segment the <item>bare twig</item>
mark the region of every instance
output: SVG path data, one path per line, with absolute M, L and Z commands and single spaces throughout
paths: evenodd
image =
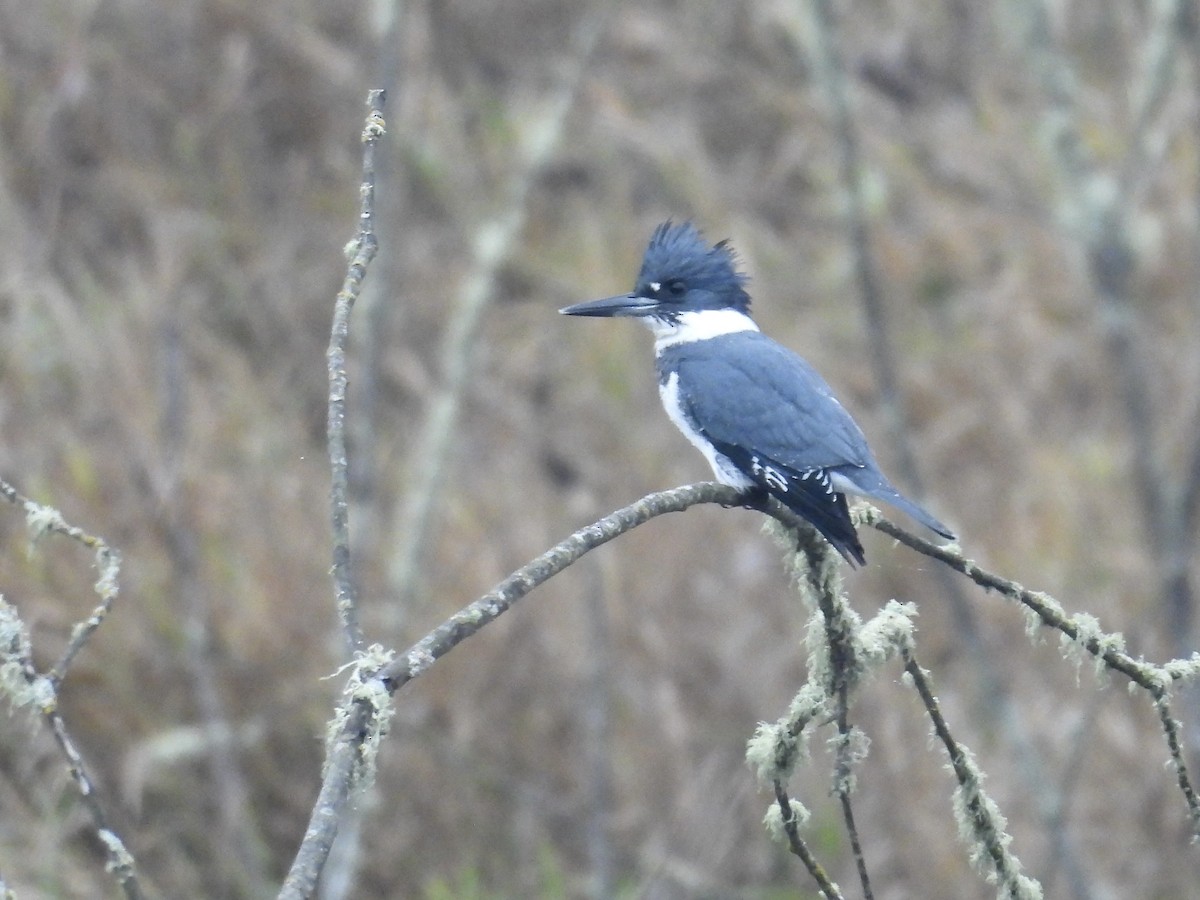
M 856 733 L 850 726 L 848 720 L 848 696 L 844 682 L 839 688 L 837 725 L 839 733 L 836 753 L 835 792 L 838 798 L 865 900 L 873 900 L 873 894 L 863 849 L 853 810 L 852 797 L 854 783 L 852 750 Z
M 347 381 L 346 358 L 350 315 L 378 246 L 374 228 L 375 153 L 378 142 L 385 132 L 385 123 L 382 115 L 385 96 L 384 90 L 371 90 L 367 98 L 368 114 L 362 134 L 363 160 L 358 231 L 348 248 L 349 264 L 343 285 L 336 298 L 327 359 L 329 383 L 328 418 L 328 449 L 331 467 L 331 514 L 333 537 L 333 575 L 337 608 L 348 652 L 361 651 L 366 645 L 357 607 L 357 594 L 351 562 L 348 503 L 348 460 L 345 431 Z
M 981 568 L 952 546 L 940 546 L 908 532 L 878 514 L 867 518 L 868 524 L 914 550 L 946 564 L 969 578 L 983 588 L 996 591 L 1025 605 L 1045 624 L 1061 632 L 1103 662 L 1107 667 L 1125 675 L 1142 687 L 1153 693 L 1163 690 L 1163 679 L 1182 678 L 1152 664 L 1134 658 L 1120 649 L 1120 635 L 1091 634 L 1077 621 L 1068 616 L 1057 601 L 1044 592 L 1029 591 L 1018 583 Z
M 373 706 L 367 700 L 357 700 L 352 706 L 340 732 L 328 750 L 321 788 L 313 809 L 305 834 L 278 896 L 279 900 L 307 900 L 313 896 L 323 868 L 337 834 L 353 788 L 353 775 L 373 714 Z

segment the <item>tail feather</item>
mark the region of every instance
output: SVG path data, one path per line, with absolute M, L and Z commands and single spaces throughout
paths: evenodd
M 787 492 L 767 487 L 768 492 L 794 513 L 808 522 L 841 554 L 852 567 L 866 565 L 865 553 L 851 520 L 845 495 L 840 493 L 827 493 L 819 483 L 802 482 L 792 482 Z
M 950 540 L 956 539 L 955 535 L 948 527 L 933 516 L 925 509 L 895 490 L 891 490 L 890 494 L 879 495 L 877 498 L 902 511 L 916 521 L 943 537 Z
M 813 470 L 805 474 L 762 457 L 747 452 L 736 446 L 713 442 L 716 449 L 727 458 L 743 473 L 795 514 L 811 524 L 846 560 L 852 567 L 866 565 L 865 553 L 851 519 L 845 495 L 833 489 L 823 470 Z
M 954 540 L 956 536 L 950 529 L 922 507 L 899 492 L 877 468 L 844 466 L 830 471 L 834 485 L 840 490 L 846 490 L 865 497 L 883 502 L 899 510 L 946 539 Z

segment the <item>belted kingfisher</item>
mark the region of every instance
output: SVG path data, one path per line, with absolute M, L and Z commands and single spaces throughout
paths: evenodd
M 953 532 L 921 507 L 901 494 L 879 469 L 863 433 L 816 370 L 801 357 L 762 334 L 749 315 L 750 298 L 731 245 L 725 241 L 710 246 L 691 223 L 675 225 L 668 221 L 654 229 L 634 290 L 629 294 L 571 305 L 559 311 L 565 315 L 639 318 L 654 334 L 659 390 L 667 415 L 710 464 L 719 483 L 768 494 L 814 526 L 850 564 L 865 564 L 865 555 L 849 514 L 846 493 L 886 502 L 945 538 L 953 539 Z

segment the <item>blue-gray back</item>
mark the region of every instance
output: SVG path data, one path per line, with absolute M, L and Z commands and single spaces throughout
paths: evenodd
M 670 372 L 678 372 L 680 400 L 685 414 L 713 441 L 754 451 L 798 472 L 847 466 L 876 466 L 862 431 L 834 396 L 828 384 L 804 359 L 759 332 L 746 331 L 664 348 L 656 359 L 660 382 L 665 384 Z

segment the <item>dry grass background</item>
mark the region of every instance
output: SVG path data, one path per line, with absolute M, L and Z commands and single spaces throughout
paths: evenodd
M 742 251 L 763 329 L 805 354 L 834 384 L 894 471 L 842 219 L 845 197 L 830 114 L 785 2 L 622 4 L 605 13 L 559 145 L 525 197 L 525 221 L 471 341 L 468 378 L 417 581 L 394 582 L 409 530 L 404 499 L 428 461 L 412 458 L 432 400 L 447 377 L 441 349 L 483 224 L 507 213 L 530 133 L 576 63 L 576 30 L 602 4 L 543 0 L 385 4 L 211 0 L 0 3 L 0 474 L 123 551 L 122 598 L 64 685 L 63 707 L 154 896 L 270 896 L 301 835 L 316 787 L 341 650 L 331 603 L 324 424 L 327 326 L 355 216 L 363 96 L 379 82 L 391 87 L 376 266 L 356 316 L 351 370 L 357 567 L 370 637 L 402 647 L 572 529 L 651 490 L 710 476 L 658 409 L 647 337 L 629 325 L 561 319 L 559 305 L 628 289 L 653 224 L 689 216 Z M 781 715 L 803 672 L 801 613 L 776 549 L 750 512 L 702 508 L 651 523 L 564 573 L 404 692 L 362 825 L 357 897 L 509 897 L 585 895 L 605 847 L 622 896 L 768 898 L 812 890 L 805 873 L 759 824 L 768 802 L 742 760 L 755 723 Z M 1020 5 L 879 0 L 843 11 L 839 30 L 864 160 L 870 229 L 900 360 L 901 393 L 932 509 L 958 529 L 971 556 L 1126 633 L 1133 651 L 1158 661 L 1195 647 L 1195 635 L 1171 633 L 1133 477 L 1133 446 L 1085 257 L 1060 221 L 1063 186 L 1045 137 L 1053 115 L 1029 58 Z M 1015 606 L 972 590 L 985 655 L 1013 700 L 1004 708 L 962 638 L 931 562 L 866 534 L 870 567 L 847 580 L 852 602 L 868 614 L 893 597 L 921 604 L 919 644 L 952 724 L 975 751 L 1015 835 L 1014 850 L 1054 897 L 1200 898 L 1200 869 L 1151 704 L 1064 664 L 1053 642 L 1030 644 Z M 1155 126 L 1166 138 L 1131 206 L 1136 324 L 1163 470 L 1182 480 L 1197 435 L 1200 357 L 1196 259 L 1200 101 L 1192 19 Z M 970 898 L 994 894 L 967 866 L 947 810 L 952 781 L 910 690 L 885 681 L 864 690 L 852 718 L 874 739 L 856 797 L 878 898 Z M 93 897 L 114 893 L 53 745 L 21 716 L 0 731 L 0 877 L 22 897 Z M 1067 3 L 1054 6 L 1053 35 L 1078 80 L 1082 140 L 1103 167 L 1124 154 L 1155 4 Z M 32 625 L 39 661 L 51 661 L 93 602 L 86 554 L 54 542 L 28 553 L 18 514 L 0 513 L 0 590 Z M 814 808 L 813 847 L 849 891 L 853 867 L 820 756 L 793 787 Z M 598 689 L 610 699 L 607 730 L 589 725 Z M 609 794 L 596 785 L 596 738 L 612 774 Z M 213 716 L 232 726 L 233 745 L 214 751 Z

